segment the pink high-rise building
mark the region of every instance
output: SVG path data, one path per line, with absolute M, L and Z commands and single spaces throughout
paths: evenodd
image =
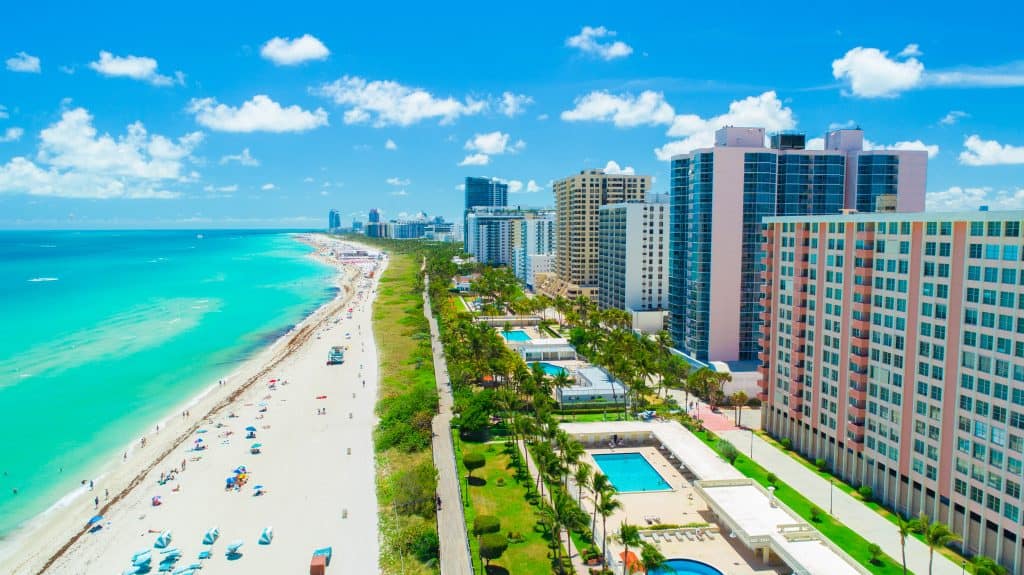
M 835 473 L 856 485 L 871 486 L 874 497 L 908 517 L 922 512 L 948 525 L 961 536 L 968 553 L 991 556 L 1017 573 L 1022 572 L 1021 486 L 1024 482 L 1024 244 L 1021 233 L 1024 212 L 974 212 L 970 213 L 890 213 L 766 218 L 764 226 L 764 251 L 761 371 L 764 428 L 778 438 L 788 438 L 794 449 L 812 459 L 823 458 Z

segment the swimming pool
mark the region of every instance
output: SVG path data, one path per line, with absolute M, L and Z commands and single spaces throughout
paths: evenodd
M 642 454 L 634 452 L 632 453 L 595 454 L 593 458 L 602 471 L 608 478 L 618 492 L 641 492 L 671 490 L 671 487 Z
M 506 340 L 512 342 L 521 342 L 530 341 L 531 337 L 523 330 L 513 330 L 511 331 L 506 331 L 502 333 Z
M 556 376 L 569 373 L 566 369 L 560 366 L 545 362 L 537 362 L 533 365 L 539 365 L 547 375 L 552 376 Z
M 648 571 L 648 575 L 724 575 L 723 572 L 708 564 L 699 561 L 687 559 L 672 559 L 667 561 L 660 567 Z

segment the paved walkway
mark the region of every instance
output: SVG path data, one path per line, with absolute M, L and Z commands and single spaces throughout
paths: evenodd
M 885 552 L 899 564 L 901 559 L 901 546 L 896 526 L 880 515 L 849 495 L 830 485 L 828 481 L 810 470 L 784 452 L 755 436 L 751 444 L 751 431 L 737 429 L 718 433 L 722 437 L 730 441 L 745 454 L 752 448 L 753 459 L 763 467 L 775 474 L 781 481 L 791 486 L 798 487 L 801 494 L 827 512 L 830 507 L 830 491 L 832 500 L 831 505 L 834 517 L 869 541 L 879 544 Z M 928 573 L 929 549 L 915 538 L 908 538 L 906 548 L 908 570 L 919 575 Z M 934 575 L 961 575 L 962 567 L 936 552 L 934 562 Z
M 468 545 L 466 526 L 456 462 L 450 427 L 452 415 L 452 397 L 445 358 L 440 340 L 437 322 L 433 316 L 428 294 L 430 278 L 425 278 L 424 301 L 424 314 L 430 325 L 434 367 L 439 396 L 438 414 L 433 418 L 432 425 L 433 434 L 432 447 L 434 463 L 438 473 L 438 492 L 442 505 L 437 515 L 437 521 L 440 544 L 441 575 L 469 575 L 474 573 Z

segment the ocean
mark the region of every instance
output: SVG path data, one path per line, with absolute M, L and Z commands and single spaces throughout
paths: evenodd
M 83 479 L 90 478 L 177 406 L 201 392 L 334 296 L 334 270 L 306 256 L 313 250 L 287 233 L 259 231 L 18 232 L 0 232 L 0 533 L 1 538 L 79 487 Z

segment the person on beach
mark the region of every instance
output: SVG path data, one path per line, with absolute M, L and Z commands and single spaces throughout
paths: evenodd
M 109 489 L 105 489 L 105 500 L 109 500 Z
M 98 505 L 99 501 L 98 496 L 94 498 L 94 508 L 98 508 Z
M 89 489 L 91 492 L 94 488 L 94 482 L 93 480 L 89 480 Z

